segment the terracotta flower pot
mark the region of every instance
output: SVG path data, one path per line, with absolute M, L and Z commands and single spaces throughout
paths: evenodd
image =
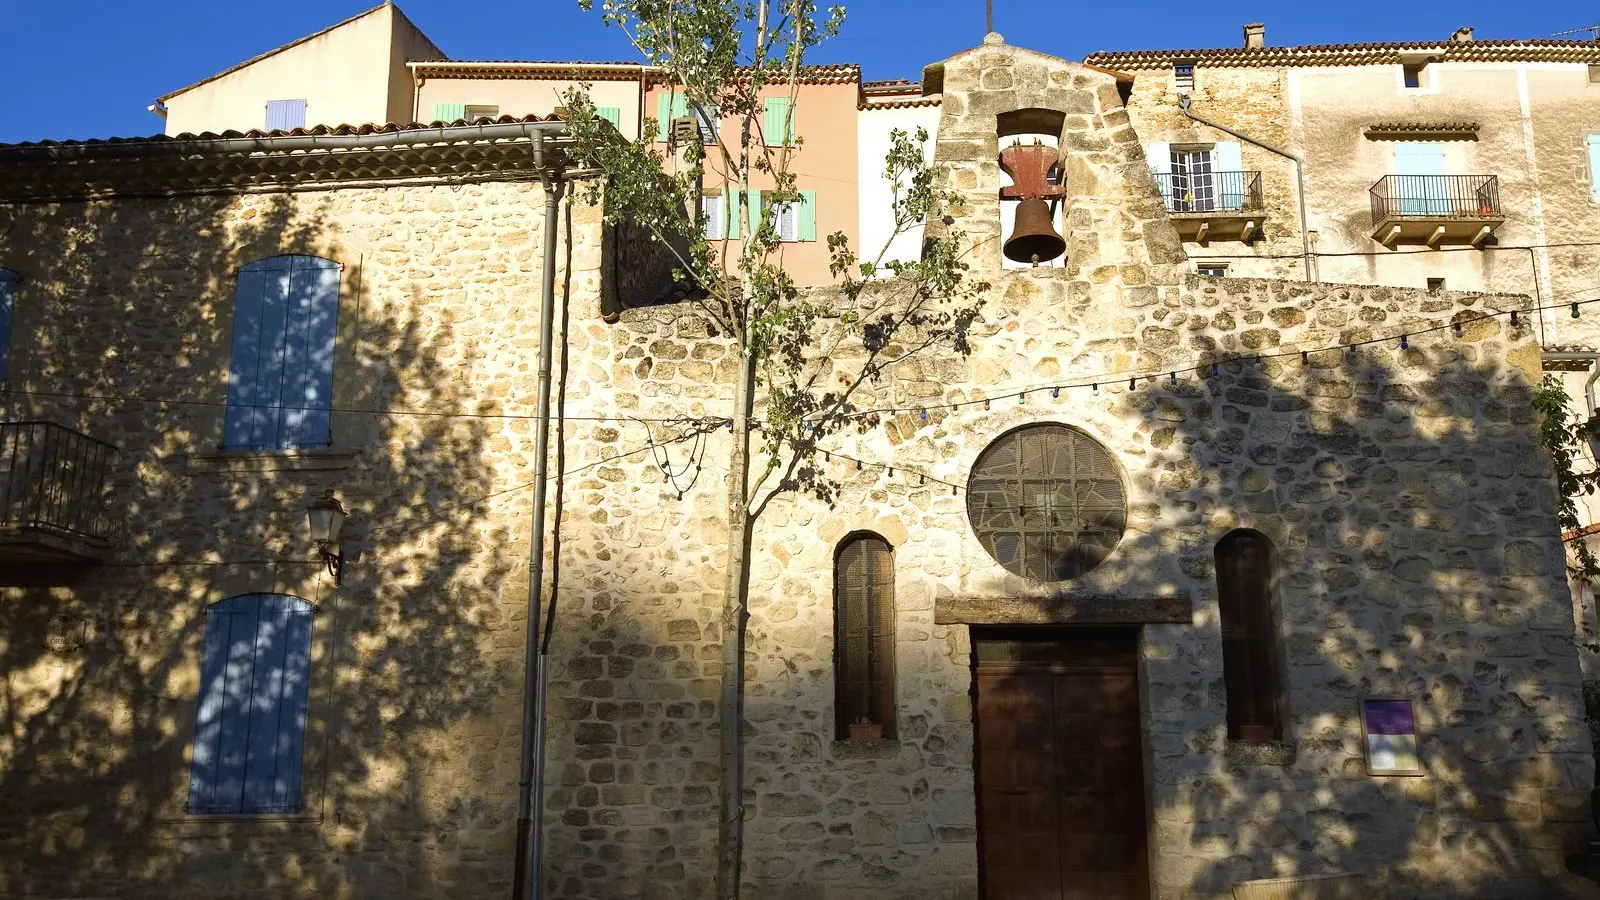
M 854 723 L 849 725 L 848 732 L 851 740 L 860 741 L 878 741 L 883 740 L 883 725 L 875 723 Z

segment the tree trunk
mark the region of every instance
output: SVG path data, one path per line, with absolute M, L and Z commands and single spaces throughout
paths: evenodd
M 727 500 L 729 530 L 722 623 L 723 665 L 721 688 L 721 813 L 716 896 L 722 900 L 737 900 L 740 893 L 743 827 L 743 744 L 742 740 L 744 679 L 743 656 L 747 607 L 751 521 L 747 496 L 749 479 L 750 423 L 756 369 L 750 351 L 740 346 L 741 357 L 732 418 L 732 448 Z

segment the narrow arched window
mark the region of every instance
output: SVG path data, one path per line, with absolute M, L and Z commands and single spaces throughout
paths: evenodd
M 852 737 L 851 726 L 880 726 L 882 738 L 895 737 L 894 696 L 894 589 L 893 550 L 886 540 L 874 534 L 859 534 L 847 538 L 837 551 L 835 569 L 835 669 L 836 725 L 838 738 Z
M 1233 740 L 1268 741 L 1281 738 L 1286 704 L 1282 688 L 1275 593 L 1275 550 L 1270 540 L 1258 532 L 1239 530 L 1226 535 L 1215 548 L 1222 636 L 1228 734 Z
M 10 348 L 16 289 L 19 279 L 16 272 L 6 269 L 0 269 L 0 382 L 5 381 L 8 375 L 9 352 Z
M 330 444 L 334 346 L 341 266 L 337 262 L 312 256 L 290 255 L 266 258 L 241 267 L 237 276 L 224 446 L 229 449 L 275 450 L 320 447 Z
M 306 724 L 312 617 L 312 604 L 298 598 L 274 594 L 250 594 L 221 601 L 208 608 L 187 810 L 196 814 L 246 814 L 291 813 L 300 811 L 302 751 Z

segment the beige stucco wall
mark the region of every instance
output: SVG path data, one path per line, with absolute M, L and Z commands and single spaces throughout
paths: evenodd
M 598 107 L 617 107 L 620 111 L 619 130 L 625 139 L 637 139 L 641 122 L 640 105 L 641 86 L 639 80 L 578 81 L 563 79 L 517 77 L 500 79 L 449 77 L 433 77 L 422 71 L 419 75 L 419 120 L 432 121 L 434 104 L 449 103 L 498 106 L 501 115 L 523 116 L 531 114 L 547 116 L 563 105 L 563 95 L 580 85 L 586 86 L 593 104 Z
M 402 78 L 406 56 L 415 52 L 431 59 L 443 55 L 392 6 L 386 5 L 334 29 L 166 99 L 166 131 L 167 135 L 265 128 L 265 104 L 271 100 L 306 99 L 306 126 L 410 121 L 408 116 L 394 120 L 395 110 L 409 110 L 411 89 L 409 74 Z
M 1304 157 L 1309 226 L 1318 258 L 1315 273 L 1322 281 L 1424 287 L 1429 278 L 1444 278 L 1448 289 L 1539 294 L 1547 303 L 1580 298 L 1594 287 L 1595 248 L 1544 246 L 1594 240 L 1589 231 L 1595 209 L 1584 141 L 1600 111 L 1600 90 L 1588 83 L 1587 65 L 1573 63 L 1433 63 L 1426 67 L 1422 88 L 1404 88 L 1399 65 L 1268 68 L 1197 67 L 1192 95 L 1195 112 Z M 1377 122 L 1478 122 L 1476 140 L 1417 138 L 1443 144 L 1451 174 L 1496 174 L 1506 221 L 1494 235 L 1500 249 L 1429 251 L 1424 247 L 1402 245 L 1391 251 L 1371 239 L 1370 187 L 1393 170 L 1395 141 L 1367 139 L 1364 128 Z M 1195 262 L 1226 262 L 1233 274 L 1300 277 L 1300 241 L 1292 166 L 1280 157 L 1245 143 L 1242 147 L 1245 169 L 1261 169 L 1269 216 L 1262 241 L 1186 246 Z M 1140 70 L 1128 108 L 1142 141 L 1211 142 L 1233 138 L 1186 119 L 1179 110 L 1170 70 Z M 1541 340 L 1546 344 L 1597 344 L 1600 326 L 1555 312 L 1544 315 Z
M 925 130 L 930 139 L 924 144 L 925 158 L 932 161 L 940 114 L 938 105 L 895 108 L 862 108 L 858 115 L 858 170 L 860 223 L 859 228 L 860 244 L 858 252 L 864 259 L 876 259 L 881 251 L 883 264 L 894 261 L 914 261 L 920 258 L 923 236 L 922 225 L 914 225 L 897 234 L 893 206 L 895 187 L 884 176 L 886 159 L 892 145 L 891 134 L 896 129 L 903 131 L 914 140 L 919 129 Z
M 827 236 L 840 231 L 850 239 L 850 246 L 860 252 L 857 130 L 857 83 L 845 84 L 799 84 L 794 91 L 794 127 L 803 142 L 790 156 L 790 171 L 796 175 L 797 189 L 817 192 L 816 241 L 784 243 L 774 255 L 799 286 L 810 286 L 832 283 Z M 706 190 L 725 190 L 738 185 L 737 172 L 730 173 L 716 154 L 707 153 Z M 720 124 L 724 141 L 736 156 L 740 121 L 726 116 Z M 655 118 L 658 105 L 657 96 L 667 91 L 664 86 L 652 86 L 645 97 L 644 117 Z M 753 190 L 769 190 L 773 184 L 771 174 L 752 170 L 749 177 Z M 789 97 L 790 91 L 787 85 L 774 85 L 763 89 L 761 97 Z M 725 241 L 730 259 L 736 258 L 744 241 L 738 239 Z

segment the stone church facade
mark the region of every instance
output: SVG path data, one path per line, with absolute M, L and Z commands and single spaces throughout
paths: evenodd
M 746 657 L 746 897 L 776 900 L 1046 896 L 1222 898 L 1277 877 L 1391 897 L 1584 897 L 1562 860 L 1586 839 L 1592 764 L 1549 464 L 1532 434 L 1539 356 L 1526 297 L 1191 276 L 1111 74 L 990 40 L 928 70 L 924 88 L 944 93 L 935 159 L 963 200 L 953 219 L 989 292 L 970 356 L 917 356 L 895 366 L 862 403 L 891 412 L 831 450 L 836 502 L 786 496 L 757 523 Z M 128 189 L 131 168 L 91 197 L 62 185 L 0 205 L 0 268 L 18 273 L 6 421 L 51 420 L 114 445 L 107 532 L 89 564 L 8 565 L 3 592 L 0 896 L 502 896 L 509 890 L 517 774 L 531 479 L 543 191 L 517 162 L 517 142 L 409 136 L 360 165 L 266 142 L 207 176 L 268 181 L 275 190 L 166 197 Z M 709 897 L 715 864 L 726 436 L 708 436 L 693 485 L 661 475 L 683 464 L 671 419 L 723 415 L 731 397 L 732 351 L 683 304 L 656 300 L 654 256 L 589 208 L 569 203 L 562 212 L 561 504 L 545 814 L 548 897 Z M 273 814 L 211 815 L 192 809 L 209 610 L 259 593 L 294 598 L 311 611 L 299 799 Z M 328 446 L 314 451 L 221 451 L 239 271 L 286 254 L 339 264 Z M 1038 135 L 1061 148 L 1063 265 L 1002 268 L 1000 148 Z M 844 696 L 840 592 L 861 589 L 878 638 L 861 703 Z M 305 500 L 332 488 L 351 512 L 337 583 L 303 539 Z M 153 164 L 110 146 L 82 149 L 88 172 Z M 174 142 L 167 179 L 231 150 Z

